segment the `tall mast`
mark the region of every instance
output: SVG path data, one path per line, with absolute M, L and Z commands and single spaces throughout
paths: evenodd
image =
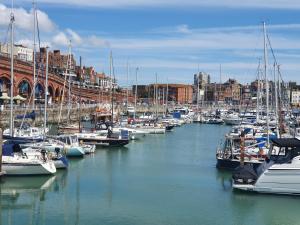
M 136 109 L 137 105 L 137 82 L 138 72 L 139 68 L 137 66 L 136 70 L 135 79 L 135 101 L 134 116 L 134 122 L 136 118 L 136 111 L 137 107 Z
M 35 105 L 36 89 L 36 5 L 35 0 L 33 0 L 33 32 L 33 99 L 32 106 L 33 110 L 35 109 Z
M 157 72 L 156 74 L 156 86 L 155 84 L 156 90 L 156 101 L 155 99 L 156 105 L 156 119 L 158 116 L 158 93 L 157 80 Z
M 259 59 L 258 73 L 257 82 L 257 101 L 256 105 L 257 103 L 256 110 L 256 122 L 260 121 L 259 120 L 260 111 L 260 107 L 261 91 L 261 79 L 260 75 L 261 71 L 261 59 Z
M 13 109 L 13 105 L 14 85 L 14 53 L 13 55 L 14 49 L 14 22 L 15 20 L 13 12 L 13 0 L 12 2 L 12 6 L 10 19 L 11 33 L 10 53 L 11 61 L 11 68 L 10 87 L 10 135 L 12 138 L 14 134 Z
M 79 79 L 79 86 L 80 84 L 79 89 L 79 132 L 81 132 L 81 102 L 82 102 L 81 98 L 81 94 L 82 78 L 82 58 L 80 55 L 80 64 Z
M 279 136 L 279 127 L 278 110 L 278 94 L 277 79 L 277 75 L 276 77 L 277 73 L 276 74 L 277 70 L 277 65 L 275 61 L 274 66 L 274 84 L 275 100 L 275 113 L 276 129 L 276 133 L 278 138 Z
M 68 117 L 68 121 L 70 120 L 70 116 L 71 102 L 71 74 L 72 60 L 71 39 L 69 42 L 69 53 L 67 67 L 67 73 L 69 77 L 68 82 L 69 83 L 68 86 Z
M 48 95 L 48 60 L 49 58 L 48 47 L 46 47 L 46 68 L 45 85 L 45 92 L 44 109 L 44 135 L 43 137 L 45 142 L 46 134 L 47 118 L 47 111 Z
M 168 82 L 169 84 L 168 79 L 167 77 L 167 81 L 166 94 L 166 108 L 165 113 L 167 116 L 168 108 Z
M 110 51 L 110 90 L 111 94 L 110 92 L 111 98 L 111 108 L 112 120 L 112 124 L 114 120 L 114 111 L 113 106 L 114 108 L 113 95 L 113 76 L 112 78 L 113 74 L 113 60 L 112 51 Z
M 199 72 L 200 74 L 199 67 L 199 63 L 198 66 L 198 73 L 196 77 L 197 83 L 197 113 L 199 113 L 199 90 L 200 92 L 199 88 L 200 90 L 199 83 Z
M 267 42 L 266 27 L 265 22 L 263 22 L 264 40 L 264 74 L 265 78 L 266 92 L 266 110 L 267 118 L 266 116 L 267 128 L 267 144 L 269 147 L 270 142 L 269 133 L 269 84 L 267 70 L 268 63 L 267 50 Z
M 126 90 L 126 109 L 128 112 L 128 96 L 129 82 L 129 63 L 127 60 L 127 77 L 126 81 L 127 79 L 126 87 L 127 85 Z
M 220 82 L 218 96 L 218 104 L 219 106 L 221 92 L 222 90 L 222 66 L 220 63 L 219 70 Z

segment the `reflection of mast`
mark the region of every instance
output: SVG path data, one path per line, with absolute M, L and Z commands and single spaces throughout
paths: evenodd
M 78 225 L 79 223 L 79 219 L 80 203 L 80 168 L 77 173 L 76 180 L 76 212 L 75 225 Z
M 111 154 L 114 154 L 114 151 L 108 151 L 106 154 L 107 158 L 106 163 L 107 161 L 107 166 L 108 182 L 108 186 L 107 197 L 110 208 L 111 206 L 112 202 L 112 198 L 113 194 L 112 196 L 113 183 L 112 174 L 113 174 L 112 172 L 113 168 L 112 163 L 113 159 L 112 158 L 113 155 Z

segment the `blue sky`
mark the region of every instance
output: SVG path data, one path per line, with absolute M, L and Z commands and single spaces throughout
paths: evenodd
M 58 0 L 41 0 L 37 2 L 42 45 L 49 45 L 53 49 L 61 49 L 66 52 L 68 39 L 72 40 L 74 53 L 78 59 L 82 55 L 84 64 L 95 66 L 97 70 L 108 73 L 109 63 L 109 51 L 113 50 L 116 76 L 122 85 L 126 85 L 126 64 L 128 59 L 131 68 L 130 79 L 130 84 L 134 83 L 134 73 L 135 67 L 139 67 L 138 83 L 153 83 L 157 72 L 159 82 L 184 83 L 193 83 L 193 74 L 199 70 L 210 73 L 213 81 L 219 81 L 219 65 L 222 64 L 222 80 L 224 81 L 230 77 L 235 78 L 244 83 L 255 80 L 258 61 L 263 55 L 263 37 L 261 23 L 266 20 L 269 36 L 278 61 L 281 65 L 283 77 L 286 81 L 295 80 L 299 82 L 300 61 L 300 3 L 294 0 L 270 0 L 266 3 L 256 0 L 249 1 L 227 0 L 187 0 L 183 2 L 178 0 L 84 0 L 65 0 L 63 4 Z M 31 12 L 32 2 L 26 1 L 15 1 L 16 27 L 16 42 L 31 46 L 32 42 L 32 16 Z M 0 42 L 6 39 L 7 24 L 9 20 L 10 2 L 6 0 L 0 4 Z M 271 55 L 268 62 L 273 63 Z

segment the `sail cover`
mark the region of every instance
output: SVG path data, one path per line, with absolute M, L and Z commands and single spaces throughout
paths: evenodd
M 30 112 L 32 113 L 28 113 L 24 115 L 24 114 L 18 115 L 14 118 L 16 119 L 21 119 L 25 118 L 26 119 L 30 119 L 35 120 L 36 115 L 35 111 Z

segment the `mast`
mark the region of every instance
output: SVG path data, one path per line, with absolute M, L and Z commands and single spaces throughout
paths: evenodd
M 199 83 L 199 63 L 198 65 L 198 73 L 196 79 L 197 77 L 196 81 L 197 79 L 197 112 L 199 115 L 199 90 L 200 92 L 199 88 L 200 90 Z
M 33 22 L 33 99 L 32 106 L 33 110 L 35 110 L 35 106 L 36 88 L 36 5 L 35 0 L 33 0 L 33 17 L 34 15 Z
M 136 70 L 135 79 L 135 101 L 134 116 L 134 122 L 136 118 L 136 114 L 137 100 L 137 82 L 138 72 L 139 68 L 137 66 Z
M 268 61 L 267 52 L 267 42 L 266 27 L 265 22 L 263 22 L 264 40 L 264 74 L 265 78 L 266 92 L 266 110 L 267 118 L 266 116 L 267 128 L 267 145 L 268 147 L 270 143 L 269 130 L 269 84 L 267 72 Z
M 158 93 L 157 80 L 157 72 L 156 75 L 156 86 L 155 84 L 156 90 L 156 97 L 155 95 L 156 99 L 155 101 L 156 103 L 156 108 L 155 106 L 156 110 L 156 119 L 158 116 Z
M 79 133 L 81 130 L 81 101 L 82 103 L 81 96 L 82 76 L 82 58 L 80 55 L 80 64 L 79 79 Z
M 167 77 L 167 81 L 166 94 L 166 108 L 165 113 L 167 117 L 168 107 L 168 87 L 169 81 L 168 83 L 168 79 Z
M 13 55 L 14 47 L 14 22 L 15 20 L 13 12 L 13 0 L 12 2 L 12 6 L 10 18 L 11 34 L 10 53 L 11 61 L 11 65 L 10 90 L 10 136 L 13 137 L 14 133 L 14 129 L 13 112 L 13 103 L 14 85 L 14 53 Z
M 260 108 L 261 90 L 261 80 L 260 76 L 261 68 L 260 69 L 261 65 L 261 60 L 259 59 L 258 71 L 257 84 L 257 101 L 256 105 L 257 103 L 256 108 L 256 122 L 260 121 L 259 120 Z
M 278 138 L 279 136 L 279 127 L 278 110 L 278 92 L 276 70 L 277 70 L 277 66 L 276 61 L 273 66 L 274 66 L 274 84 L 275 100 L 275 114 L 276 128 L 276 132 Z
M 220 63 L 219 68 L 219 77 L 220 75 L 219 79 L 220 77 L 220 82 L 218 96 L 218 107 L 219 105 L 221 92 L 222 90 L 222 66 Z
M 113 62 L 112 51 L 110 51 L 110 87 L 111 103 L 111 108 L 112 120 L 112 124 L 114 120 L 113 116 L 114 118 L 114 111 L 113 106 L 114 108 L 113 97 L 113 79 L 112 81 L 113 77 L 112 79 L 113 67 Z
M 162 92 L 162 105 L 163 113 L 163 115 L 165 110 L 164 109 L 165 105 L 164 107 L 165 93 L 165 87 L 163 87 Z
M 44 109 L 44 135 L 43 137 L 45 142 L 46 134 L 47 118 L 47 111 L 48 95 L 48 62 L 49 58 L 48 47 L 46 47 L 46 68 L 45 85 L 45 92 Z
M 127 79 L 126 80 L 127 84 L 126 82 L 127 87 L 126 90 L 126 111 L 128 111 L 128 96 L 129 82 L 129 64 L 127 60 Z
M 69 42 L 69 52 L 67 68 L 67 73 L 69 77 L 68 82 L 69 83 L 68 86 L 68 115 L 67 119 L 70 123 L 70 117 L 71 101 L 71 74 L 72 60 L 71 39 Z

